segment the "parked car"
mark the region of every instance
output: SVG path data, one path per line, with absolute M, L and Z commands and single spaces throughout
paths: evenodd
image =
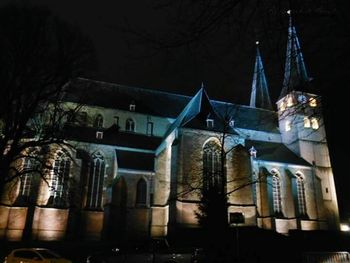
M 10 252 L 4 259 L 4 263 L 59 263 L 71 263 L 71 261 L 67 259 L 60 256 L 60 255 L 53 251 L 48 249 L 42 248 L 18 248 L 20 249 L 15 249 Z
M 117 263 L 121 262 L 126 263 L 136 263 L 140 262 L 153 263 L 188 263 L 197 262 L 197 256 L 195 253 L 196 250 L 192 248 L 182 248 L 169 245 L 166 239 L 160 238 L 162 239 L 153 239 L 147 242 L 127 247 L 116 248 L 103 251 L 96 252 L 92 254 L 87 257 L 86 263 Z

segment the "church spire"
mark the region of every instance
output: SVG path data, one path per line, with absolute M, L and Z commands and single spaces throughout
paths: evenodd
M 296 32 L 295 28 L 292 22 L 291 11 L 289 10 L 287 11 L 289 18 L 288 39 L 287 46 L 285 68 L 283 86 L 282 91 L 279 98 L 281 98 L 287 95 L 290 91 L 294 90 L 299 86 L 309 81 L 309 77 L 308 77 L 305 65 L 298 38 Z
M 252 107 L 259 108 L 263 108 L 268 110 L 272 110 L 271 101 L 269 95 L 267 83 L 261 58 L 259 48 L 259 43 L 258 41 L 256 42 L 257 48 L 256 58 L 255 65 L 253 79 L 251 95 L 250 102 L 250 106 Z

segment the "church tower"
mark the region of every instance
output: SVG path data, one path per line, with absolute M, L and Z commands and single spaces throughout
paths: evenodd
M 250 107 L 267 109 L 268 110 L 272 110 L 271 102 L 268 90 L 268 87 L 266 79 L 263 65 L 262 60 L 259 49 L 259 43 L 258 41 L 256 42 L 257 48 L 256 57 L 254 71 L 252 87 L 251 94 L 250 103 Z
M 318 213 L 319 225 L 320 228 L 338 228 L 339 222 L 338 207 L 334 179 L 331 166 L 323 118 L 321 97 L 317 95 L 305 92 L 310 83 L 310 79 L 307 73 L 296 30 L 292 22 L 290 11 L 288 11 L 289 17 L 288 39 L 286 55 L 284 78 L 282 90 L 277 104 L 279 120 L 279 126 L 283 142 L 288 148 L 311 164 L 313 167 L 316 180 L 320 180 L 321 184 L 321 189 L 315 190 L 315 194 L 321 195 L 325 205 L 325 209 L 320 209 Z M 328 220 L 329 224 L 327 227 L 322 220 Z

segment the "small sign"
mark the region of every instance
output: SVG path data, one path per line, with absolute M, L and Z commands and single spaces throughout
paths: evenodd
M 235 213 L 230 213 L 230 224 L 237 224 L 244 223 L 245 221 L 245 219 L 243 213 L 237 212 L 233 212 Z

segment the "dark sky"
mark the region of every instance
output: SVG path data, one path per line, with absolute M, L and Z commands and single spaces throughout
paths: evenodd
M 347 13 L 350 1 L 308 0 L 279 1 L 275 0 L 265 1 L 245 1 L 222 19 L 215 20 L 212 16 L 197 16 L 196 6 L 186 5 L 192 1 L 139 0 L 117 1 L 113 0 L 97 1 L 76 0 L 72 1 L 62 0 L 33 0 L 32 3 L 49 7 L 60 17 L 80 27 L 92 40 L 96 48 L 98 63 L 98 70 L 93 77 L 97 79 L 122 84 L 181 93 L 187 95 L 194 95 L 203 80 L 210 98 L 243 104 L 249 104 L 249 100 L 255 55 L 255 40 L 259 39 L 261 43 L 261 52 L 269 85 L 272 101 L 275 102 L 281 90 L 287 34 L 287 17 L 284 11 L 288 9 L 289 2 L 293 3 L 294 19 L 308 73 L 314 79 L 313 83 L 314 91 L 323 96 L 324 110 L 329 145 L 332 156 L 332 163 L 335 175 L 341 214 L 343 218 L 350 217 L 350 193 L 347 189 L 349 175 L 346 166 L 349 156 L 348 151 L 349 147 L 347 126 L 348 100 L 345 93 L 349 86 L 347 79 L 350 74 L 350 55 L 348 50 L 350 42 L 350 21 Z M 183 3 L 183 6 L 166 4 L 170 2 Z M 207 26 L 209 20 L 213 22 Z

